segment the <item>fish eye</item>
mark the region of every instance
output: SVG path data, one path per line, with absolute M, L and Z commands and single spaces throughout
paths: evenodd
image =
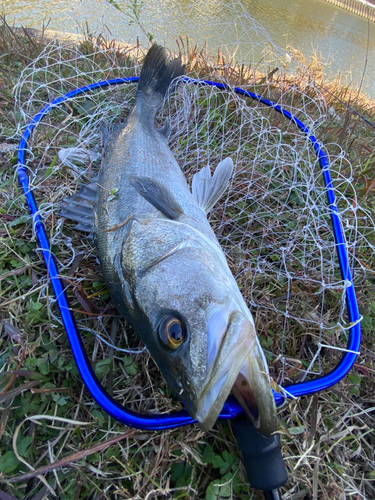
M 161 322 L 159 328 L 159 336 L 162 342 L 171 349 L 175 350 L 181 345 L 185 338 L 186 334 L 186 329 L 184 324 L 181 320 L 176 317 L 172 316 L 165 316 Z

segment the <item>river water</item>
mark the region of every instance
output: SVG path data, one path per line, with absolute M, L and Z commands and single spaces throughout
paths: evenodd
M 177 35 L 188 35 L 200 43 L 210 39 L 211 48 L 227 45 L 231 51 L 237 50 L 236 57 L 247 62 L 260 56 L 262 46 L 273 42 L 284 51 L 290 51 L 289 45 L 299 50 L 309 58 L 315 51 L 326 64 L 325 72 L 335 74 L 340 71 L 348 83 L 352 80 L 358 86 L 363 78 L 362 87 L 370 97 L 375 97 L 375 24 L 321 0 L 242 0 L 242 6 L 238 3 L 231 7 L 227 0 L 142 0 L 116 0 L 123 13 L 104 0 L 0 0 L 0 5 L 9 22 L 39 29 L 45 22 L 52 29 L 76 32 L 79 24 L 83 25 L 86 20 L 91 28 L 106 26 L 114 38 L 132 41 L 141 36 L 139 23 L 145 32 L 154 34 L 156 40 L 169 46 Z M 139 22 L 134 22 L 134 7 Z

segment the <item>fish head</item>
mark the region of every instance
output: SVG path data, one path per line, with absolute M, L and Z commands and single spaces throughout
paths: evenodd
M 181 399 L 191 416 L 198 421 L 204 430 L 210 429 L 215 422 L 234 385 L 244 397 L 247 408 L 254 417 L 255 424 L 261 433 L 268 435 L 277 430 L 276 409 L 263 353 L 259 345 L 252 318 L 223 256 L 217 255 L 218 246 L 210 249 L 199 247 L 190 239 L 173 247 L 142 273 L 136 288 L 136 299 L 148 331 L 144 333 L 143 338 L 149 350 L 162 372 L 171 390 Z

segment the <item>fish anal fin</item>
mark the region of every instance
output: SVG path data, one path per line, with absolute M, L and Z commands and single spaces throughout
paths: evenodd
M 192 185 L 192 193 L 195 200 L 199 207 L 203 209 L 207 213 L 211 210 L 216 203 L 223 194 L 227 187 L 234 168 L 232 159 L 229 157 L 219 163 L 219 164 L 216 168 L 213 176 L 211 176 L 209 166 L 205 166 L 193 176 Z
M 170 191 L 153 179 L 147 177 L 137 176 L 130 176 L 129 180 L 132 186 L 136 189 L 139 194 L 157 209 L 171 219 L 178 219 L 184 212 L 177 200 L 174 197 Z

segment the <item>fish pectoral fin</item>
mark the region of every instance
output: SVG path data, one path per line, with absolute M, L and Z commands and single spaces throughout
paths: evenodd
M 178 219 L 184 212 L 180 205 L 171 192 L 167 190 L 164 186 L 151 178 L 139 176 L 130 176 L 129 180 L 132 186 L 136 189 L 138 193 L 157 209 L 171 219 Z
M 100 139 L 102 152 L 102 156 L 104 157 L 104 153 L 108 140 L 111 130 L 110 132 L 110 127 L 108 123 L 104 120 L 103 119 L 100 123 L 99 130 Z
M 82 185 L 77 193 L 72 196 L 64 198 L 60 204 L 60 210 L 59 215 L 65 218 L 78 222 L 78 225 L 73 228 L 75 229 L 91 233 L 93 232 L 94 216 L 93 203 L 95 202 L 97 195 L 98 185 L 94 183 Z
M 192 194 L 199 207 L 203 209 L 206 213 L 210 212 L 213 207 L 227 188 L 234 167 L 232 159 L 229 157 L 219 163 L 215 170 L 214 175 L 211 177 L 209 166 L 204 167 L 193 176 L 192 185 Z
M 168 142 L 171 134 L 171 126 L 169 121 L 168 118 L 165 121 L 164 125 L 157 130 L 167 139 Z
M 100 121 L 99 129 L 99 133 L 102 152 L 102 159 L 103 159 L 105 155 L 105 151 L 110 135 L 114 132 L 118 125 L 121 125 L 122 123 L 121 121 L 115 124 L 111 124 L 104 120 L 104 119 Z

